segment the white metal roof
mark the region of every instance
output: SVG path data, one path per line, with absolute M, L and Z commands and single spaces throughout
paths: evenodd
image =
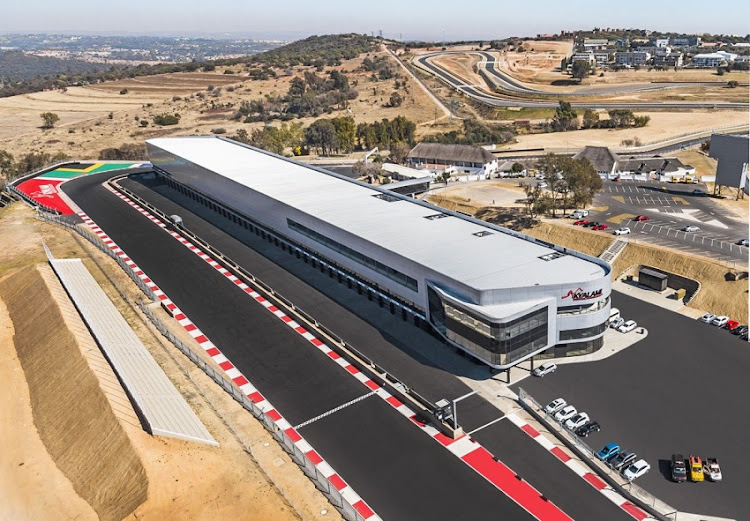
M 148 143 L 300 210 L 335 227 L 345 230 L 381 247 L 426 266 L 448 277 L 480 290 L 499 288 L 586 282 L 603 277 L 607 273 L 601 265 L 568 254 L 547 262 L 539 257 L 555 252 L 551 248 L 501 232 L 463 218 L 454 216 L 431 220 L 423 217 L 442 212 L 439 208 L 427 207 L 408 200 L 389 202 L 374 197 L 382 192 L 357 182 L 318 171 L 307 166 L 211 136 L 152 138 Z M 474 236 L 478 232 L 491 232 L 483 237 Z

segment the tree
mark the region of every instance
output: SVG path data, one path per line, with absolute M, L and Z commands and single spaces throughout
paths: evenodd
M 55 123 L 57 123 L 60 119 L 58 115 L 54 113 L 50 112 L 45 112 L 40 114 L 41 119 L 42 117 L 43 122 L 42 129 L 50 129 L 54 128 Z
M 538 208 L 537 204 L 542 194 L 542 189 L 538 185 L 526 184 L 522 187 L 527 198 L 524 201 L 526 208 L 527 213 L 533 218 L 535 217 L 536 213 L 535 213 Z
M 147 152 L 144 143 L 124 143 L 118 148 L 112 148 L 102 149 L 99 154 L 99 160 L 142 160 L 147 158 Z
M 721 67 L 717 67 L 716 74 L 720 76 L 723 76 L 725 73 L 725 68 L 720 66 Z
M 559 105 L 556 109 L 551 124 L 553 130 L 559 131 L 578 130 L 578 118 L 577 113 L 573 110 L 571 105 L 569 102 L 559 101 Z
M 311 124 L 305 131 L 305 136 L 306 144 L 319 150 L 320 155 L 330 155 L 336 145 L 336 128 L 332 122 L 328 119 L 318 119 Z
M 738 87 L 739 83 L 735 80 L 732 80 L 728 82 L 727 85 L 729 88 L 734 88 Z
M 632 110 L 626 109 L 614 109 L 608 111 L 612 127 L 617 128 L 621 128 L 630 127 L 635 125 L 635 117 Z
M 603 185 L 602 180 L 588 159 L 576 160 L 572 158 L 565 158 L 565 164 L 562 175 L 572 196 L 572 204 L 576 207 L 584 207 L 592 203 L 597 192 L 601 190 Z
M 448 182 L 451 176 L 451 175 L 449 172 L 445 171 L 440 176 L 444 183 L 447 185 Z
M 350 116 L 333 118 L 330 120 L 335 129 L 335 135 L 336 137 L 334 147 L 337 152 L 343 151 L 345 153 L 349 153 L 354 150 L 356 139 L 356 127 L 354 122 L 354 118 Z
M 523 164 L 519 162 L 514 162 L 511 167 L 511 172 L 515 173 L 519 173 L 523 172 L 524 168 Z
M 563 178 L 563 171 L 566 166 L 566 161 L 567 157 L 551 153 L 542 157 L 538 162 L 536 166 L 541 172 L 545 174 L 545 179 L 548 189 L 551 193 L 552 204 L 552 216 L 555 217 L 555 208 L 558 195 L 566 189 L 566 184 Z
M 389 106 L 392 107 L 399 107 L 403 102 L 403 97 L 397 92 L 393 92 L 390 97 L 389 102 Z
M 589 62 L 584 60 L 574 60 L 571 70 L 572 77 L 578 79 L 579 82 L 591 74 L 592 70 Z
M 406 160 L 409 153 L 411 149 L 410 145 L 402 141 L 398 141 L 390 147 L 389 161 L 398 164 L 403 164 Z
M 599 117 L 598 113 L 590 109 L 586 109 L 583 115 L 583 128 L 586 129 L 596 128 L 599 122 Z

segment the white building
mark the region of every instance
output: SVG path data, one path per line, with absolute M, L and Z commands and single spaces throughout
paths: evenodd
M 692 59 L 692 65 L 695 67 L 716 67 L 728 64 L 729 62 L 734 61 L 737 56 L 736 54 L 730 53 L 723 51 L 717 51 L 712 53 L 696 54 Z
M 498 160 L 493 154 L 483 148 L 466 145 L 443 144 L 422 142 L 417 144 L 409 153 L 407 159 L 409 164 L 420 169 L 427 169 L 437 173 L 447 172 L 453 175 L 473 175 L 488 178 L 497 172 Z
M 584 51 L 605 50 L 609 45 L 609 41 L 606 39 L 585 39 L 583 45 Z
M 552 348 L 556 357 L 594 351 L 601 347 L 610 309 L 611 266 L 601 260 L 335 174 L 216 136 L 153 138 L 146 143 L 155 171 L 165 183 L 288 253 L 328 273 L 330 277 L 388 305 L 393 313 L 431 328 L 449 343 L 493 367 L 504 369 Z
M 615 64 L 622 66 L 639 66 L 647 64 L 651 58 L 651 54 L 649 52 L 639 51 L 630 51 L 626 52 L 615 52 Z

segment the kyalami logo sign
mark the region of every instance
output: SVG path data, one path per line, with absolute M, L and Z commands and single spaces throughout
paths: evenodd
M 587 292 L 583 291 L 583 289 L 579 287 L 579 288 L 575 290 L 571 290 L 561 298 L 565 299 L 571 297 L 573 301 L 587 300 L 590 299 L 600 297 L 604 294 L 602 289 L 600 289 Z

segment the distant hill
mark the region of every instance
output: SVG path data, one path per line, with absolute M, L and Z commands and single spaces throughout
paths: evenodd
M 342 60 L 351 59 L 363 53 L 369 52 L 375 49 L 379 40 L 365 35 L 351 33 L 335 35 L 312 36 L 253 56 L 250 61 L 255 63 L 279 67 L 287 67 L 299 65 L 315 66 L 320 65 L 339 65 Z
M 7 51 L 0 54 L 0 80 L 7 82 L 16 82 L 46 76 L 57 76 L 61 74 L 76 75 L 103 70 L 107 68 L 101 64 L 91 63 L 79 60 L 70 60 L 51 57 L 43 57 L 31 55 L 18 51 Z

